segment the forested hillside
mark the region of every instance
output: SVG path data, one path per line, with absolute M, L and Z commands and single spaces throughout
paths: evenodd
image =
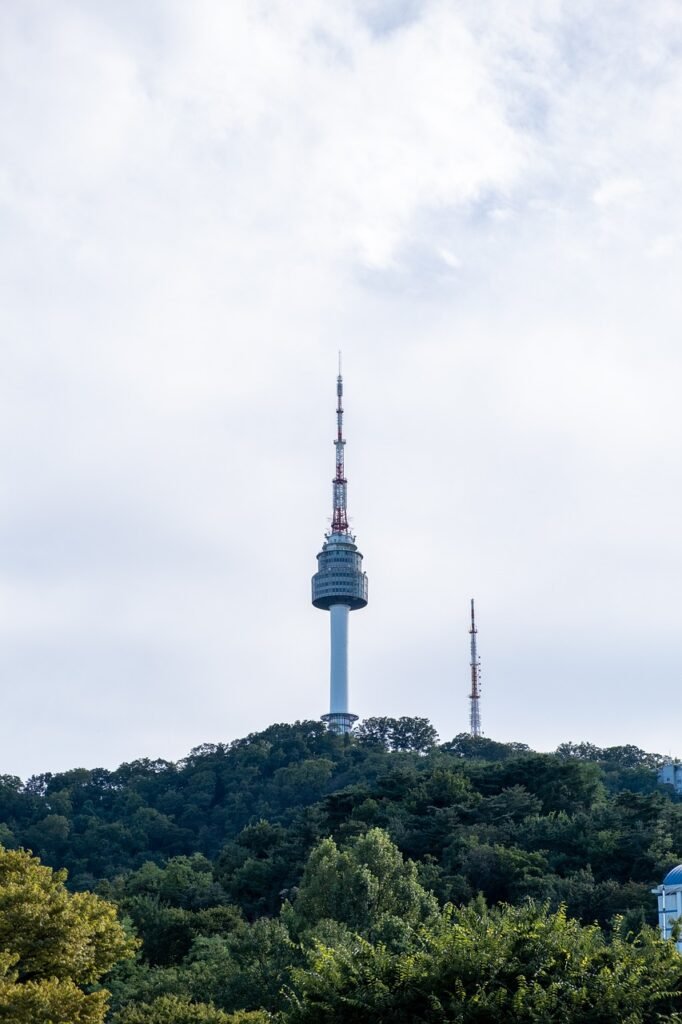
M 655 902 L 649 891 L 682 856 L 682 802 L 655 781 L 660 758 L 635 748 L 564 744 L 553 754 L 536 754 L 524 746 L 462 736 L 441 744 L 425 719 L 370 719 L 351 737 L 332 736 L 319 722 L 278 725 L 230 744 L 199 747 L 181 762 L 140 760 L 111 771 L 81 769 L 22 781 L 6 775 L 0 779 L 0 841 L 5 848 L 28 847 L 47 865 L 68 868 L 71 890 L 91 889 L 117 904 L 142 943 L 138 959 L 116 968 L 108 984 L 114 995 L 112 1012 L 118 1024 L 218 1024 L 235 1011 L 268 1011 L 287 1021 L 389 1021 L 522 1020 L 625 1020 L 636 994 L 609 985 L 608 972 L 618 961 L 658 979 L 658 995 L 648 992 L 648 1005 L 663 1013 L 682 1007 L 670 993 L 679 984 L 677 957 L 648 930 L 634 940 L 645 922 L 654 923 Z M 572 964 L 592 959 L 605 991 L 583 993 L 584 999 L 620 1007 L 621 1016 L 587 1017 L 587 1002 L 574 1001 L 583 1016 L 570 1017 L 563 1002 Z M 554 969 L 562 962 L 561 994 L 537 991 L 538 961 L 551 947 Z M 487 989 L 486 956 L 508 965 L 511 979 Z M 457 1016 L 459 1004 L 473 1007 L 472 992 L 488 991 L 478 1016 Z M 475 964 L 465 953 L 472 942 L 480 952 Z M 535 937 L 519 950 L 519 931 Z M 516 1002 L 504 1005 L 503 987 Z

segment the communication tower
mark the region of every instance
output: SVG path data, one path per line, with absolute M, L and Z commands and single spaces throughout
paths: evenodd
M 337 378 L 337 434 L 334 443 L 336 452 L 333 485 L 333 510 L 331 526 L 325 537 L 322 549 L 317 556 L 318 570 L 312 578 L 312 602 L 314 606 L 330 612 L 331 636 L 330 712 L 322 717 L 332 732 L 344 734 L 349 732 L 358 716 L 349 711 L 348 666 L 348 634 L 349 612 L 366 606 L 368 598 L 368 579 L 362 568 L 362 556 L 355 543 L 355 537 L 350 530 L 347 514 L 347 481 L 345 477 L 343 423 L 343 379 L 339 354 L 339 372 Z
M 475 623 L 474 601 L 472 597 L 471 602 L 471 627 L 469 631 L 471 638 L 470 644 L 471 656 L 470 668 L 471 672 L 470 711 L 470 735 L 476 739 L 482 735 L 480 709 L 481 684 L 480 679 L 480 660 L 477 653 L 477 631 Z

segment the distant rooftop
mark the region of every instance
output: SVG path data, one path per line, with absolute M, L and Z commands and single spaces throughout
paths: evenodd
M 682 864 L 670 870 L 665 877 L 662 884 L 665 886 L 672 885 L 682 885 Z

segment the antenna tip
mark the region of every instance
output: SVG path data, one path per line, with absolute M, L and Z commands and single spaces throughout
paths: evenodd
M 338 373 L 340 377 L 342 374 L 342 352 L 340 349 L 338 352 Z

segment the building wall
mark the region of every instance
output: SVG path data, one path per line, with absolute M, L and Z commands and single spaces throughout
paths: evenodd
M 658 896 L 658 918 L 659 928 L 664 939 L 671 939 L 674 921 L 682 917 L 682 885 L 666 886 L 662 885 L 651 891 Z M 675 944 L 678 951 L 682 953 L 682 934 Z
M 659 782 L 673 786 L 677 793 L 682 793 L 682 763 L 670 762 L 662 767 L 658 774 L 658 778 Z

